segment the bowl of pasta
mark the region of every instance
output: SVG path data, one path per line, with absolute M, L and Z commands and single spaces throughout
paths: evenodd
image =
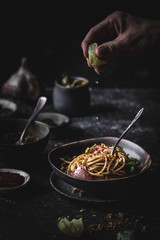
M 55 148 L 50 151 L 48 155 L 48 159 L 51 166 L 55 174 L 61 179 L 68 184 L 79 189 L 92 193 L 97 194 L 117 194 L 120 192 L 124 194 L 129 194 L 129 192 L 134 190 L 137 191 L 141 189 L 147 183 L 146 179 L 148 179 L 148 173 L 152 164 L 150 155 L 140 146 L 135 143 L 130 141 L 126 139 L 122 139 L 116 149 L 112 156 L 111 153 L 113 147 L 117 140 L 117 137 L 102 137 L 96 138 L 87 139 L 69 143 Z

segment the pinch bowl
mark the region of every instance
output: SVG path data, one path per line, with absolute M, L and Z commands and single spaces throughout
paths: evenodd
M 8 118 L 6 119 L 0 119 L 0 124 L 1 128 L 0 135 L 0 154 L 5 155 L 9 155 L 12 157 L 12 155 L 21 156 L 25 157 L 26 156 L 32 156 L 33 154 L 42 153 L 45 148 L 48 142 L 49 136 L 50 131 L 48 125 L 44 123 L 38 121 L 34 121 L 29 127 L 27 131 L 30 135 L 34 136 L 37 140 L 33 142 L 31 142 L 21 145 L 15 145 L 15 144 L 8 141 L 4 141 L 5 136 L 10 136 L 8 135 L 15 133 L 13 134 L 21 133 L 26 125 L 28 119 L 12 118 Z M 12 160 L 10 161 L 13 161 L 17 159 L 15 158 L 11 158 Z M 31 158 L 28 158 L 28 162 L 29 160 Z
M 40 113 L 39 113 L 36 119 L 38 121 L 46 123 L 49 126 L 50 130 L 50 138 L 54 139 L 60 137 L 63 132 L 64 129 L 68 124 L 70 120 L 69 117 L 63 114 L 55 112 L 42 112 Z
M 17 110 L 17 104 L 14 102 L 10 100 L 6 99 L 0 98 L 0 118 L 11 117 Z
M 21 175 L 24 179 L 24 182 L 19 185 L 12 187 L 0 187 L 0 193 L 4 194 L 8 194 L 18 191 L 16 190 L 20 190 L 27 185 L 30 180 L 30 175 L 26 172 L 18 169 L 6 168 L 0 168 L 0 173 L 12 173 Z
M 55 148 L 50 151 L 48 155 L 48 160 L 53 171 L 57 176 L 59 178 L 72 186 L 96 195 L 101 195 L 119 197 L 119 195 L 128 195 L 135 191 L 137 195 L 139 190 L 140 191 L 146 187 L 148 187 L 147 183 L 150 178 L 149 171 L 151 167 L 151 159 L 149 154 L 140 146 L 133 142 L 126 139 L 122 139 L 118 145 L 123 146 L 124 151 L 131 157 L 136 159 L 142 163 L 144 163 L 149 156 L 148 164 L 144 171 L 138 173 L 130 176 L 112 179 L 104 180 L 87 180 L 75 178 L 66 174 L 60 170 L 60 166 L 62 162 L 59 158 L 66 156 L 73 156 L 78 155 L 84 152 L 87 147 L 90 147 L 95 144 L 99 144 L 103 143 L 109 146 L 113 146 L 119 138 L 113 137 L 101 137 L 99 138 L 95 138 L 87 139 L 69 143 Z

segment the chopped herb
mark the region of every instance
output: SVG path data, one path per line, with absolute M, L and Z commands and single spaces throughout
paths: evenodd
M 92 147 L 93 150 L 97 145 L 96 142 Z
M 122 146 L 120 146 L 118 145 L 117 147 L 121 149 L 125 148 Z
M 136 165 L 136 162 L 135 161 L 131 161 L 130 160 L 129 165 L 134 166 Z
M 135 167 L 133 166 L 130 167 L 130 172 L 133 172 L 135 169 Z

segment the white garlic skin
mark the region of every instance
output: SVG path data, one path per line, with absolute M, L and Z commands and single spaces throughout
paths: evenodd
M 41 93 L 40 86 L 40 85 L 36 76 L 30 72 L 26 65 L 27 58 L 23 58 L 21 62 L 21 65 L 19 69 L 16 73 L 12 74 L 10 78 L 4 83 L 1 90 L 2 96 L 14 98 L 18 99 L 36 101 L 39 97 Z

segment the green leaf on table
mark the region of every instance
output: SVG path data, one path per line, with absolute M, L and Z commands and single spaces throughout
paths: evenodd
M 135 240 L 136 238 L 136 232 L 135 228 L 129 228 L 125 230 L 124 231 L 118 232 L 117 236 L 117 240 Z

